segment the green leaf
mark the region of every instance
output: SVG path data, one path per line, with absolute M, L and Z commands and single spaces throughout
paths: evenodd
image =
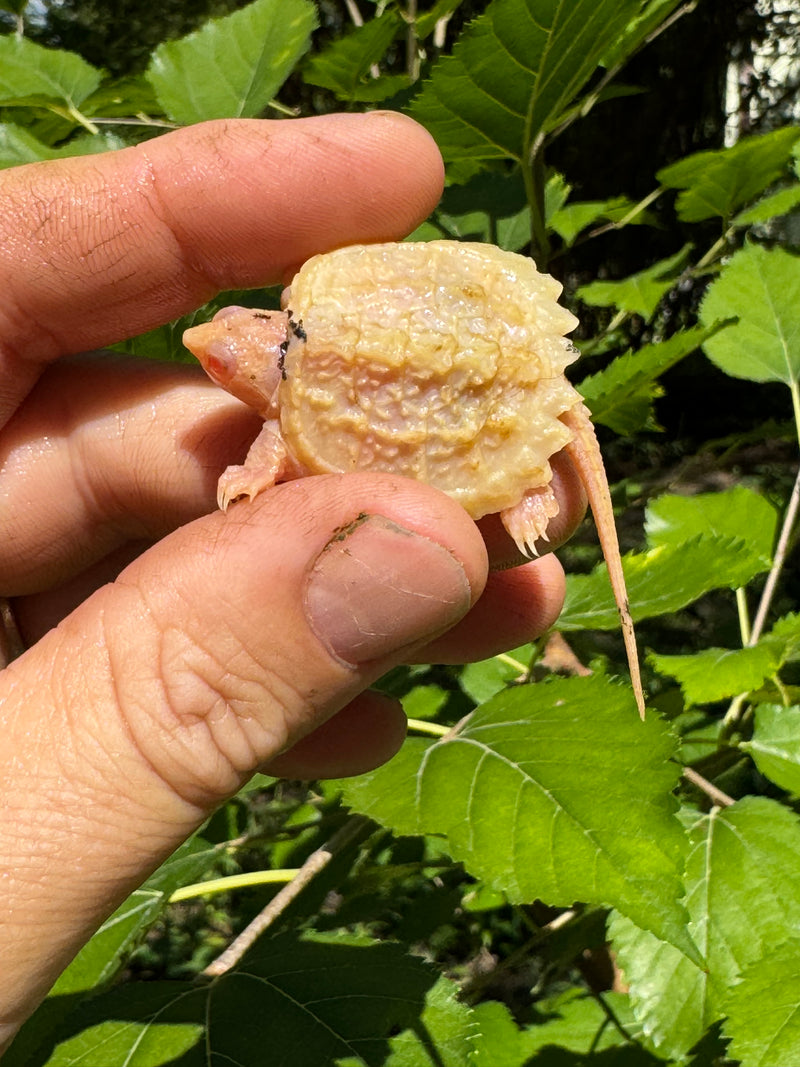
M 657 178 L 665 186 L 681 190 L 677 199 L 676 207 L 679 217 L 685 222 L 697 222 L 718 216 L 728 220 L 736 209 L 754 199 L 785 172 L 791 157 L 793 148 L 800 135 L 800 128 L 790 126 L 759 136 L 748 137 L 730 148 L 712 151 L 703 151 L 684 158 L 659 172 Z
M 486 161 L 511 158 L 521 162 L 540 134 L 552 128 L 589 79 L 602 56 L 640 9 L 640 0 L 496 0 L 463 31 L 451 55 L 443 57 L 435 64 L 430 78 L 411 106 L 411 114 L 431 130 L 446 160 Z
M 16 15 L 22 15 L 28 5 L 29 0 L 4 0 L 0 5 L 0 10 L 8 11 Z
M 686 244 L 679 252 L 650 266 L 644 270 L 617 281 L 595 281 L 575 291 L 578 298 L 593 306 L 615 306 L 621 311 L 638 314 L 649 320 L 653 315 L 662 297 L 673 287 L 676 279 L 687 262 L 691 246 Z
M 492 243 L 511 251 L 519 251 L 529 244 L 531 235 L 530 210 L 527 203 L 523 181 L 519 169 L 510 174 L 480 173 L 464 185 L 447 187 L 434 217 L 436 226 L 430 238 L 448 238 Z
M 220 850 L 196 835 L 183 844 L 164 864 L 109 917 L 79 952 L 57 981 L 45 1001 L 25 1024 L 4 1059 L 4 1067 L 23 1067 L 32 1061 L 35 1051 L 46 1047 L 52 1034 L 86 994 L 108 984 L 125 964 L 146 931 L 164 910 L 171 894 L 175 889 L 200 877 L 218 858 Z
M 759 493 L 742 485 L 722 492 L 690 495 L 665 494 L 648 504 L 645 521 L 648 544 L 654 547 L 680 545 L 700 535 L 712 535 L 719 538 L 737 538 L 745 542 L 754 559 L 758 559 L 765 569 L 771 565 L 773 548 L 777 530 L 778 516 L 773 506 Z
M 360 1066 L 385 1064 L 394 1037 L 397 1052 L 397 1066 L 410 1062 L 405 1054 L 415 1043 L 403 1033 L 409 1027 L 424 1035 L 426 1025 L 432 1032 L 431 1042 L 420 1041 L 433 1066 L 463 1067 L 469 1034 L 458 1036 L 459 1023 L 467 1027 L 468 1009 L 453 1004 L 449 982 L 437 986 L 438 974 L 421 959 L 408 955 L 401 946 L 355 938 L 291 933 L 258 942 L 242 959 L 238 969 L 202 986 L 165 982 L 131 983 L 95 999 L 70 1020 L 70 1026 L 45 1067 L 66 1067 L 81 1063 L 98 1067 L 151 1067 L 173 1063 L 182 1052 L 181 1067 L 198 1067 L 210 1063 L 263 1064 L 266 1048 L 270 1067 L 317 1067 L 343 1060 Z
M 420 1067 L 474 1067 L 476 1032 L 472 1009 L 458 1000 L 458 985 L 442 976 L 426 996 L 425 1004 L 417 1024 L 406 1029 L 399 1035 L 390 1039 L 391 1053 L 385 1061 L 381 1061 L 381 1067 Z
M 748 797 L 729 807 L 697 818 L 690 830 L 691 849 L 685 866 L 686 906 L 691 918 L 690 930 L 707 964 L 703 971 L 678 951 L 620 917 L 613 917 L 610 928 L 613 944 L 629 984 L 636 1015 L 660 1054 L 677 1058 L 686 1053 L 723 1012 L 726 998 L 747 966 L 764 957 L 800 923 L 800 824 L 793 812 L 766 798 Z
M 693 654 L 683 655 L 665 655 L 651 654 L 648 658 L 657 672 L 677 680 L 683 692 L 687 706 L 712 702 L 758 689 L 766 679 L 775 673 L 780 665 L 780 657 L 776 651 L 767 641 L 754 646 L 732 650 L 721 648 L 709 648 Z
M 750 208 L 739 213 L 733 220 L 733 225 L 740 227 L 761 223 L 791 212 L 800 207 L 800 184 L 795 184 L 765 197 Z
M 23 97 L 37 96 L 62 102 L 69 108 L 77 108 L 98 86 L 102 76 L 100 71 L 72 52 L 42 47 L 25 38 L 15 35 L 0 36 L 0 103 L 7 103 Z
M 577 387 L 589 406 L 594 422 L 604 424 L 619 434 L 626 435 L 643 429 L 652 430 L 658 429 L 652 401 L 662 395 L 662 390 L 654 381 L 661 375 L 700 346 L 715 327 L 705 329 L 697 327 L 679 332 L 669 340 L 656 344 L 644 346 L 636 352 L 628 352 L 618 357 L 606 368 L 583 379 Z
M 420 685 L 415 687 L 402 697 L 402 706 L 407 717 L 414 719 L 427 720 L 434 718 L 448 700 L 448 692 L 437 685 Z
M 590 1064 L 593 1060 L 583 1059 L 606 1050 L 626 1048 L 630 1053 L 640 1052 L 640 1059 L 635 1056 L 624 1060 L 626 1067 L 658 1067 L 658 1063 L 648 1054 L 630 1044 L 615 1026 L 609 1024 L 609 1017 L 598 999 L 581 988 L 571 987 L 556 996 L 536 1001 L 535 1007 L 537 1022 L 522 1029 L 514 1021 L 505 1005 L 491 1001 L 482 1003 L 474 1009 L 474 1018 L 479 1030 L 474 1067 L 548 1067 L 556 1050 L 567 1050 L 582 1058 L 563 1060 L 564 1064 Z M 637 1030 L 627 996 L 605 992 L 603 999 L 629 1034 Z M 596 1062 L 612 1065 L 623 1061 L 604 1057 Z
M 273 98 L 310 44 L 310 35 L 316 24 L 315 7 L 309 0 L 255 0 L 255 2 L 223 18 L 211 20 L 195 32 L 179 40 L 161 44 L 154 52 L 146 75 L 165 113 L 175 121 L 187 124 L 221 117 L 251 117 L 259 115 Z
M 462 0 L 438 0 L 430 10 L 419 13 L 415 22 L 418 39 L 424 39 L 433 32 L 439 20 L 451 14 L 460 6 Z
M 619 223 L 630 215 L 627 225 L 655 224 L 654 216 L 644 211 L 631 215 L 636 204 L 627 197 L 621 196 L 601 201 L 586 201 L 567 204 L 551 214 L 547 220 L 548 224 L 562 239 L 567 245 L 571 245 L 579 234 L 589 226 L 601 222 Z
M 459 680 L 463 690 L 476 704 L 484 702 L 504 689 L 510 684 L 517 682 L 526 674 L 533 654 L 533 646 L 529 644 L 483 661 L 467 664 L 462 671 Z
M 771 644 L 779 650 L 781 663 L 797 661 L 800 657 L 800 613 L 791 613 L 778 619 L 764 639 L 769 640 Z
M 55 150 L 39 140 L 23 128 L 10 123 L 0 123 L 0 169 L 28 163 L 104 152 L 123 147 L 125 143 L 116 135 L 106 132 L 98 134 L 85 134 L 71 138 L 67 144 Z
M 372 65 L 378 63 L 405 24 L 397 9 L 390 8 L 379 17 L 335 40 L 324 50 L 310 58 L 303 68 L 304 82 L 331 90 L 338 98 L 347 101 L 360 99 L 359 90 Z M 370 99 L 375 99 L 374 92 L 383 79 L 372 79 L 372 84 L 368 85 Z M 388 95 L 392 95 L 397 89 L 396 79 L 391 79 Z
M 623 564 L 633 619 L 639 620 L 678 611 L 713 589 L 726 588 L 737 589 L 768 568 L 743 539 L 700 535 L 687 543 L 658 546 L 646 552 L 624 556 Z M 619 626 L 619 616 L 610 591 L 606 567 L 603 562 L 588 575 L 568 575 L 565 605 L 557 626 L 562 631 L 585 629 L 613 630 Z
M 800 1062 L 800 940 L 794 938 L 754 964 L 745 971 L 741 982 L 733 991 L 726 1004 L 728 1019 L 724 1027 L 724 1034 L 731 1039 L 729 1054 L 743 1067 L 783 1067 Z
M 761 773 L 782 788 L 793 793 L 800 793 L 800 705 L 785 706 L 773 704 L 759 704 L 755 710 L 755 727 L 751 741 L 740 743 L 741 748 L 750 753 Z
M 613 905 L 676 942 L 686 942 L 682 909 L 677 903 L 683 834 L 673 814 L 672 790 L 679 768 L 668 763 L 676 742 L 656 718 L 638 722 L 631 692 L 599 676 L 595 677 L 560 679 L 504 691 L 474 712 L 464 729 L 452 738 L 429 744 L 411 741 L 387 766 L 360 778 L 341 783 L 344 803 L 403 834 L 443 834 L 450 852 L 475 876 L 506 893 L 512 902 L 528 902 L 539 898 L 553 905 L 571 905 L 575 900 Z
M 104 117 L 128 117 L 142 113 L 147 115 L 160 114 L 160 109 L 152 87 L 142 73 L 104 82 L 82 104 L 82 112 L 88 116 L 100 115 Z
M 485 1001 L 474 1007 L 473 1016 L 477 1027 L 476 1050 L 473 1067 L 522 1067 L 530 1062 L 530 1058 L 535 1049 L 536 1030 L 532 1028 L 524 1030 L 517 1025 L 506 1006 L 498 1001 Z
M 758 382 L 777 381 L 790 385 L 797 381 L 800 364 L 800 260 L 781 248 L 767 249 L 758 245 L 748 245 L 734 255 L 707 293 L 700 310 L 701 320 L 706 324 L 725 318 L 738 318 L 738 322 L 721 331 L 706 342 L 704 348 L 710 359 L 728 375 Z

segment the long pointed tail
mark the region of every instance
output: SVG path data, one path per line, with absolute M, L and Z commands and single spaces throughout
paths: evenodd
M 608 482 L 597 438 L 587 408 L 581 402 L 562 415 L 561 419 L 573 433 L 573 440 L 566 446 L 566 450 L 578 469 L 590 503 L 620 618 L 623 637 L 630 670 L 632 686 L 641 718 L 645 718 L 645 700 L 642 685 L 638 651 L 632 619 L 630 612 Z

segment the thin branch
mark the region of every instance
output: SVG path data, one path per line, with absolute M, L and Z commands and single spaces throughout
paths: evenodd
M 722 807 L 726 807 L 735 803 L 734 799 L 714 785 L 689 766 L 683 768 L 683 775 L 685 779 L 694 785 L 709 797 L 715 805 Z
M 406 73 L 411 81 L 415 82 L 419 76 L 419 63 L 418 42 L 416 26 L 417 10 L 417 0 L 407 0 L 407 5 L 405 17 L 407 21 L 406 40 Z
M 345 0 L 345 5 L 354 26 L 359 27 L 363 26 L 364 22 L 360 12 L 354 0 Z
M 371 821 L 363 816 L 356 816 L 349 819 L 331 838 L 326 844 L 311 854 L 292 880 L 282 889 L 275 896 L 220 956 L 209 964 L 202 973 L 207 977 L 219 977 L 235 967 L 244 955 L 255 942 L 280 916 L 301 893 L 329 864 L 338 853 L 370 832 Z
M 750 635 L 749 645 L 755 645 L 761 636 L 772 601 L 777 583 L 787 554 L 789 542 L 792 534 L 800 505 L 800 468 L 799 468 L 792 491 L 774 556 L 773 563 L 767 578 Z

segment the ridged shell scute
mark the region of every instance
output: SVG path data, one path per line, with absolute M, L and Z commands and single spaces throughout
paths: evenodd
M 526 490 L 550 482 L 549 458 L 571 439 L 559 416 L 581 400 L 563 373 L 576 354 L 563 337 L 578 321 L 556 302 L 562 286 L 549 276 L 538 273 L 531 259 L 482 244 L 438 241 L 349 247 L 308 260 L 292 282 L 289 304 L 294 322 L 302 319 L 302 333 L 289 344 L 279 396 L 282 433 L 294 457 L 313 473 L 380 469 L 425 481 L 454 496 L 474 518 L 515 505 Z

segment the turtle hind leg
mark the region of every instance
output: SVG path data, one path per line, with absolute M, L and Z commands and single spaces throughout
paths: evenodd
M 565 450 L 574 463 L 580 475 L 589 500 L 620 618 L 623 637 L 630 670 L 632 686 L 641 718 L 645 716 L 645 702 L 641 679 L 637 645 L 629 605 L 607 477 L 595 431 L 587 407 L 580 402 L 559 417 L 572 432 L 573 438 Z
M 550 520 L 559 514 L 559 506 L 552 485 L 549 484 L 527 490 L 519 502 L 515 505 L 500 512 L 500 517 L 503 525 L 515 543 L 521 554 L 528 556 L 537 556 L 536 543 L 541 540 L 547 541 L 546 531 Z

